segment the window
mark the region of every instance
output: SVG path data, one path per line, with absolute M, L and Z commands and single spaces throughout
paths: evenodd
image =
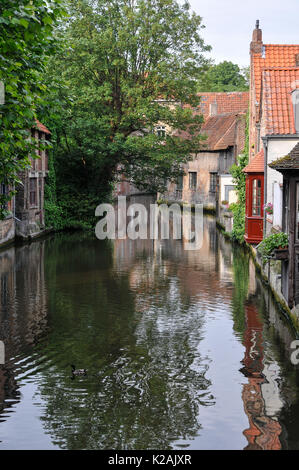
M 297 192 L 296 209 L 296 240 L 299 241 L 299 182 L 297 182 L 296 186 Z
M 166 131 L 165 126 L 157 126 L 156 129 L 156 133 L 158 137 L 165 138 L 166 134 Z
M 177 180 L 177 187 L 176 189 L 180 191 L 183 189 L 183 175 L 180 175 Z
M 6 195 L 7 191 L 7 188 L 5 184 L 1 183 L 0 192 L 1 195 Z
M 29 183 L 29 200 L 30 206 L 36 206 L 37 204 L 37 178 L 30 178 Z
M 42 143 L 41 139 L 41 135 L 39 133 L 38 138 L 38 155 L 40 156 L 42 155 L 41 144 Z
M 212 172 L 210 174 L 210 192 L 211 192 L 215 193 L 216 191 L 217 179 L 217 174 Z
M 5 184 L 1 183 L 0 188 L 0 195 L 3 196 L 7 196 L 8 192 L 8 188 Z M 8 202 L 6 200 L 3 205 L 2 203 L 2 209 L 3 209 L 7 210 L 8 206 Z
M 252 183 L 252 215 L 255 216 L 261 216 L 261 180 L 255 179 Z
M 292 100 L 294 108 L 295 127 L 296 133 L 299 133 L 299 89 L 297 89 L 292 92 Z
M 197 186 L 197 173 L 195 172 L 189 172 L 189 189 L 194 190 L 196 190 Z

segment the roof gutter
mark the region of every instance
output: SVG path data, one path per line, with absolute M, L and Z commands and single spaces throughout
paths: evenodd
M 297 134 L 269 134 L 265 136 L 261 137 L 263 141 L 266 140 L 277 140 L 282 139 L 287 140 L 298 139 L 299 137 L 299 133 L 295 133 Z

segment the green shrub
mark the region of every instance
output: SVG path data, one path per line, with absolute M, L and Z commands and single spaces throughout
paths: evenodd
M 263 263 L 265 264 L 267 260 L 271 257 L 271 255 L 275 249 L 282 248 L 286 248 L 288 245 L 288 235 L 285 233 L 281 232 L 279 233 L 273 234 L 263 239 L 263 241 L 259 244 L 258 248 L 258 252 L 259 252 L 262 258 Z
M 232 212 L 234 217 L 232 233 L 231 236 L 233 240 L 240 243 L 244 243 L 245 228 L 245 212 L 246 190 L 246 176 L 243 170 L 248 163 L 248 159 L 249 127 L 249 113 L 247 113 L 246 138 L 245 146 L 243 154 L 239 155 L 237 164 L 234 164 L 231 168 L 231 172 L 238 196 L 238 202 L 230 205 L 230 209 Z
M 234 218 L 232 234 L 231 235 L 233 240 L 238 242 L 240 243 L 244 243 L 245 227 L 245 204 L 241 204 L 240 202 L 235 204 L 234 205 L 231 209 Z

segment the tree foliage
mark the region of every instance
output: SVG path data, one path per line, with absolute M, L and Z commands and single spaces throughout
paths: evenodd
M 45 120 L 54 132 L 58 191 L 61 190 L 67 172 L 72 178 L 62 190 L 74 193 L 80 188 L 88 194 L 102 196 L 104 190 L 110 191 L 119 169 L 140 188 L 154 191 L 165 189 L 165 180 L 175 178 L 182 172 L 181 167 L 188 159 L 191 151 L 199 148 L 200 140 L 198 134 L 203 118 L 193 113 L 193 108 L 197 106 L 199 99 L 196 94 L 199 76 L 206 62 L 203 54 L 208 48 L 201 37 L 201 17 L 191 12 L 188 3 L 181 4 L 174 0 L 117 0 L 78 0 L 69 2 L 69 21 L 60 32 L 64 45 L 63 50 L 52 59 L 47 71 L 47 79 L 52 85 L 56 84 L 55 92 L 49 98 L 48 107 L 44 108 Z M 168 132 L 165 137 L 155 134 L 155 126 L 161 122 L 167 129 L 188 130 L 192 138 L 187 140 Z M 47 116 L 52 116 L 51 122 L 47 121 Z
M 0 106 L 0 182 L 10 185 L 10 192 L 6 195 L 0 195 L 0 220 L 5 214 L 4 205 L 12 195 L 14 185 L 18 179 L 18 173 L 29 164 L 29 156 L 35 156 L 35 142 L 30 137 L 30 129 L 35 124 L 36 112 L 36 106 L 40 103 L 46 87 L 40 80 L 40 74 L 43 69 L 47 57 L 54 53 L 55 47 L 55 41 L 53 37 L 53 30 L 59 18 L 65 13 L 63 9 L 61 0 L 1 0 L 0 9 L 0 81 L 5 85 L 5 103 Z
M 5 85 L 5 97 L 4 104 L 0 105 L 0 182 L 11 186 L 8 194 L 0 196 L 0 219 L 5 215 L 4 204 L 12 197 L 14 184 L 18 181 L 18 173 L 29 165 L 29 156 L 35 156 L 35 142 L 30 137 L 30 128 L 35 125 L 36 107 L 40 102 L 46 86 L 40 81 L 39 75 L 43 69 L 47 56 L 53 54 L 55 47 L 55 42 L 53 38 L 53 30 L 59 18 L 65 13 L 63 9 L 61 0 L 36 0 L 32 1 L 24 0 L 2 0 L 0 7 L 0 81 Z
M 230 206 L 232 210 L 234 218 L 232 234 L 232 239 L 240 243 L 244 243 L 245 227 L 245 217 L 246 195 L 246 174 L 242 171 L 248 163 L 249 147 L 249 114 L 247 111 L 247 120 L 246 131 L 245 146 L 244 150 L 242 154 L 238 156 L 237 164 L 235 164 L 231 167 L 230 172 L 231 172 L 238 196 L 238 202 Z
M 224 61 L 218 64 L 210 66 L 201 76 L 199 82 L 199 91 L 206 92 L 220 92 L 243 91 L 247 91 L 249 88 L 249 76 L 247 68 L 240 69 L 238 65 L 233 63 L 229 61 Z

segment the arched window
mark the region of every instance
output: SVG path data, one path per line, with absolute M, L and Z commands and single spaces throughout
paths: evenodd
M 261 180 L 259 179 L 254 179 L 252 182 L 252 216 L 261 216 Z
M 297 89 L 292 92 L 292 100 L 294 109 L 295 127 L 296 133 L 299 133 L 299 89 Z

